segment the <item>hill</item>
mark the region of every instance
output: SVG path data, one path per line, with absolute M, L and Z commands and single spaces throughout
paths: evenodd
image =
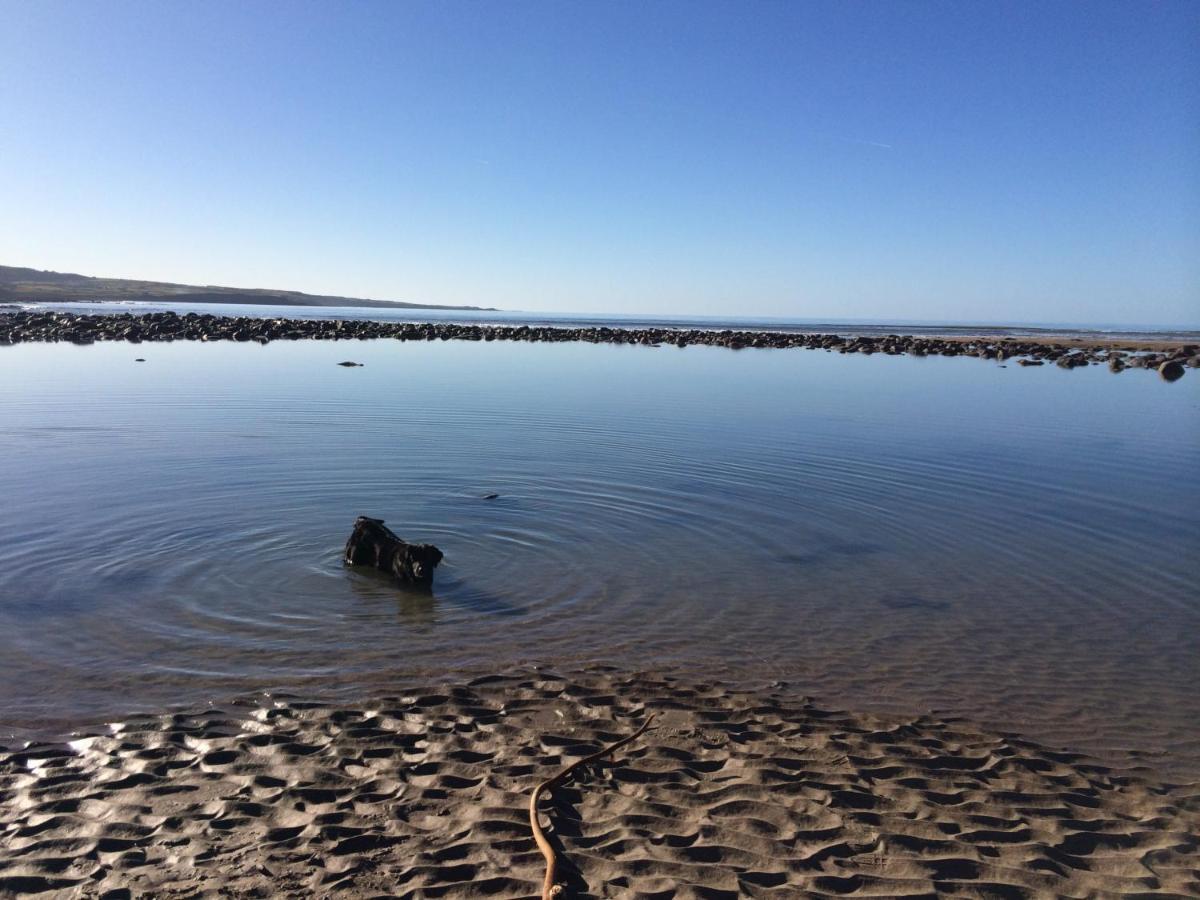
M 138 301 L 161 303 L 211 303 L 321 307 L 332 306 L 374 308 L 392 308 L 481 310 L 486 308 L 471 306 L 454 306 L 312 294 L 278 289 L 253 289 L 206 285 L 202 286 L 150 281 L 97 277 L 0 265 L 0 302 L 71 302 Z

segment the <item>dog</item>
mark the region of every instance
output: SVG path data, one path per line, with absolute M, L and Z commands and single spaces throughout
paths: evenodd
M 430 544 L 410 544 L 401 539 L 384 525 L 384 520 L 359 515 L 355 522 L 353 531 L 345 547 L 344 564 L 370 566 L 391 574 L 402 584 L 427 590 L 431 589 L 435 569 L 443 558 L 443 553 L 436 547 Z

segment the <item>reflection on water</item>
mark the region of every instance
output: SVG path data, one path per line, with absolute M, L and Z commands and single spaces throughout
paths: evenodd
M 43 728 L 245 690 L 287 687 L 340 695 L 386 685 L 397 673 L 448 672 L 524 660 L 587 659 L 632 666 L 685 663 L 729 677 L 771 677 L 851 706 L 939 708 L 1095 751 L 1137 750 L 1150 764 L 1196 770 L 1200 615 L 1195 560 L 1200 550 L 1200 377 L 1168 385 L 1144 372 L 1004 368 L 972 359 L 920 359 L 712 348 L 357 342 L 254 345 L 24 345 L 0 349 L 0 702 L 6 731 Z M 339 553 L 357 514 L 380 516 L 405 539 L 434 542 L 446 553 L 432 597 L 402 593 L 379 574 L 343 569 Z

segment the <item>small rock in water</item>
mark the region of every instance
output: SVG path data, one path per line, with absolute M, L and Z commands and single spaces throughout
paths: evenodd
M 880 601 L 883 605 L 893 609 L 907 609 L 944 610 L 949 605 L 944 601 L 929 599 L 919 595 L 903 593 L 894 593 L 883 596 Z
M 134 362 L 144 362 L 147 361 L 143 358 L 135 358 Z
M 342 361 L 337 364 L 338 366 L 347 367 L 362 367 L 364 364 L 352 361 Z

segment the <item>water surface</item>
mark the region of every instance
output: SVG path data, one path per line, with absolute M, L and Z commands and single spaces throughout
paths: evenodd
M 568 344 L 329 342 L 248 344 L 20 345 L 0 350 L 0 729 L 21 736 L 251 690 L 287 688 L 342 697 L 382 688 L 402 673 L 467 671 L 519 661 L 592 660 L 633 667 L 680 665 L 734 678 L 771 678 L 841 706 L 949 712 L 1100 754 L 1132 755 L 1165 771 L 1200 774 L 1200 597 L 1196 589 L 1200 539 L 1200 376 L 1167 385 L 1150 373 L 1003 367 L 977 360 Z M 400 593 L 382 577 L 343 568 L 339 554 L 356 514 L 382 516 L 403 537 L 436 543 L 447 553 L 432 597 Z

